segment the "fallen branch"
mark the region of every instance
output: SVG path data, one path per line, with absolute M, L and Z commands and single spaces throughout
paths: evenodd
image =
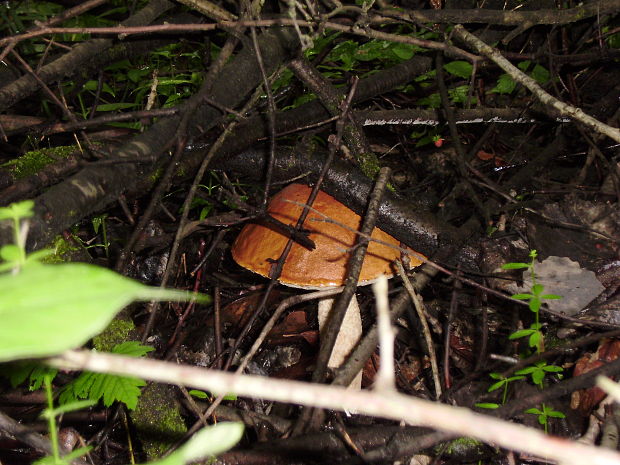
M 524 73 L 514 66 L 496 49 L 488 45 L 472 34 L 467 31 L 461 24 L 455 26 L 454 33 L 461 40 L 478 52 L 486 56 L 500 67 L 516 81 L 523 85 L 531 91 L 535 97 L 545 105 L 549 106 L 559 111 L 561 115 L 566 116 L 578 121 L 600 133 L 606 135 L 617 142 L 620 142 L 620 130 L 605 124 L 598 120 L 588 115 L 579 108 L 573 106 L 560 101 L 542 89 L 534 79 Z
M 52 366 L 63 369 L 84 370 L 140 377 L 154 381 L 193 387 L 219 393 L 233 393 L 237 395 L 336 410 L 354 410 L 362 414 L 396 420 L 471 437 L 508 449 L 535 455 L 567 465 L 620 465 L 620 453 L 546 435 L 541 431 L 472 412 L 468 409 L 436 403 L 393 392 L 371 391 L 352 391 L 341 387 L 327 386 L 295 381 L 279 380 L 258 376 L 240 375 L 159 361 L 84 351 L 69 351 L 46 361 Z

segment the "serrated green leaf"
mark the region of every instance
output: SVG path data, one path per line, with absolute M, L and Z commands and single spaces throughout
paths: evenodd
M 547 69 L 540 65 L 536 64 L 530 75 L 536 82 L 542 85 L 546 84 L 550 78 L 550 74 Z
M 224 452 L 231 448 L 241 439 L 244 429 L 243 423 L 231 422 L 224 422 L 204 428 L 193 435 L 190 440 L 166 458 L 149 463 L 149 465 L 180 465 L 211 456 L 215 456 Z
M 141 357 L 154 350 L 153 346 L 144 345 L 137 341 L 127 341 L 116 345 L 112 348 L 111 352 L 117 354 L 130 356 L 135 357 Z
M 103 400 L 104 405 L 108 407 L 117 401 L 125 403 L 130 410 L 134 409 L 141 392 L 140 388 L 146 384 L 144 380 L 138 378 L 88 372 L 84 372 L 64 388 L 59 397 L 59 403 L 64 404 L 75 401 L 79 399 L 89 399 L 96 402 Z
M 15 275 L 5 274 L 0 276 L 0 345 L 0 362 L 24 358 L 50 356 L 81 345 L 95 335 L 104 330 L 117 312 L 133 301 L 166 299 L 177 300 L 192 300 L 192 295 L 182 291 L 152 288 L 117 274 L 110 270 L 86 264 L 73 263 L 57 265 L 32 264 Z M 206 301 L 202 295 L 198 300 Z M 32 288 L 36 284 L 36 293 Z
M 516 82 L 507 74 L 502 74 L 499 78 L 497 84 L 489 93 L 509 94 L 513 92 L 516 87 Z
M 140 388 L 146 385 L 145 381 L 141 379 L 132 377 L 126 377 L 110 375 L 104 375 L 105 379 L 102 384 L 105 389 L 103 399 L 104 397 L 104 405 L 107 407 L 111 406 L 115 401 L 123 402 L 129 410 L 134 410 L 141 392 Z
M 525 60 L 523 61 L 519 62 L 517 66 L 520 70 L 525 72 L 529 67 L 531 63 L 531 60 Z
M 33 391 L 40 389 L 46 376 L 49 376 L 51 380 L 56 376 L 57 370 L 41 363 L 30 361 L 23 361 L 6 364 L 3 364 L 1 372 L 2 376 L 7 377 L 14 388 L 28 380 L 28 390 Z
M 454 61 L 444 64 L 444 69 L 451 74 L 455 75 L 462 78 L 466 79 L 470 77 L 473 70 L 473 66 L 469 62 L 465 61 Z

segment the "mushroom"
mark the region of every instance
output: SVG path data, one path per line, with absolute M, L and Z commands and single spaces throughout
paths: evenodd
M 360 228 L 362 218 L 346 206 L 325 192 L 320 190 L 312 206 L 316 211 L 311 211 L 304 223 L 304 228 L 315 245 L 315 249 L 310 250 L 297 243 L 293 244 L 278 281 L 284 285 L 306 289 L 321 289 L 343 286 L 346 277 L 349 258 L 348 252 L 357 241 L 355 232 Z M 260 275 L 268 277 L 272 264 L 280 257 L 289 237 L 275 230 L 271 225 L 247 223 L 233 243 L 232 256 L 239 265 Z M 295 226 L 312 189 L 303 184 L 290 184 L 270 200 L 268 211 L 271 216 L 285 224 Z M 357 343 L 362 333 L 360 310 L 354 295 L 347 310 L 328 364 L 331 369 L 339 367 Z M 371 240 L 368 247 L 362 267 L 358 285 L 370 284 L 382 274 L 393 276 L 392 262 L 400 257 L 400 250 Z M 334 299 L 326 298 L 319 301 L 318 317 L 320 332 L 324 330 Z M 382 230 L 375 228 L 370 237 L 399 247 L 400 242 Z M 350 386 L 361 387 L 361 372 Z M 412 256 L 409 265 L 413 267 L 423 263 Z M 317 211 L 338 223 L 327 222 Z M 340 224 L 352 229 L 345 229 Z

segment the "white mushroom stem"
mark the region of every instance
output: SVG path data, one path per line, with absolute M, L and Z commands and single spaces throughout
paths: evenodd
M 334 369 L 339 368 L 360 340 L 362 333 L 362 325 L 359 305 L 354 294 L 347 308 L 347 309 L 328 362 L 328 367 Z M 320 334 L 324 333 L 331 311 L 335 298 L 325 298 L 318 301 L 318 317 Z M 361 389 L 362 372 L 360 371 L 348 387 L 355 389 Z

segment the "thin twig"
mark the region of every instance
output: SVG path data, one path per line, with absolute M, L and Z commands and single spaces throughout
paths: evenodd
M 397 260 L 396 264 L 398 272 L 409 295 L 413 303 L 416 310 L 422 326 L 424 338 L 428 349 L 435 388 L 435 394 L 437 399 L 441 398 L 442 391 L 437 360 L 431 333 L 421 302 L 404 269 L 401 262 Z
M 375 390 L 386 392 L 395 391 L 394 345 L 395 336 L 395 332 L 391 325 L 389 313 L 388 288 L 387 277 L 383 274 L 372 286 L 375 297 L 377 313 L 377 321 L 380 355 L 380 363 L 379 368 L 374 386 Z

